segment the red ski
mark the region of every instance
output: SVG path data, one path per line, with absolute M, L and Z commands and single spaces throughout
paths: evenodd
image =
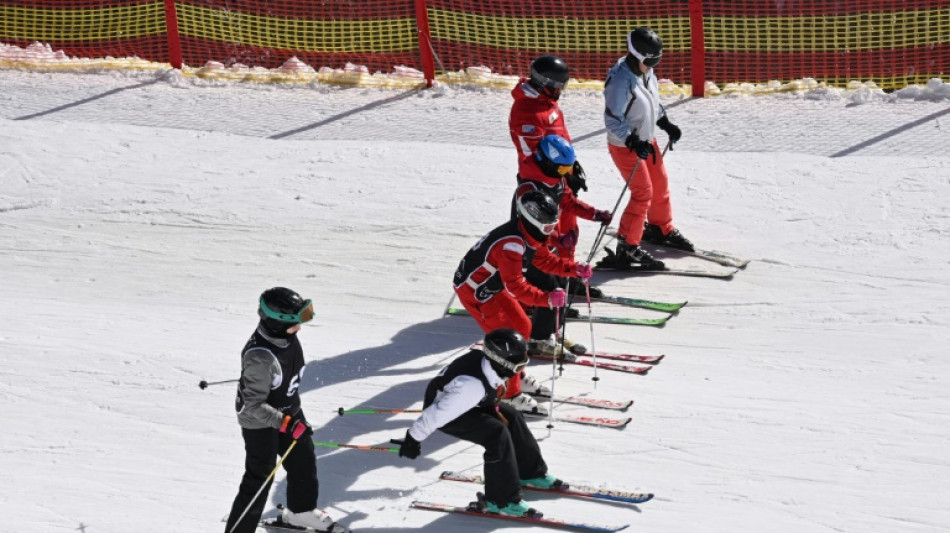
M 631 366 L 609 363 L 603 363 L 598 361 L 596 367 L 606 370 L 610 370 L 640 375 L 644 375 L 652 369 L 652 366 Z M 566 364 L 571 364 L 592 367 L 594 366 L 593 361 L 588 359 L 573 359 L 567 358 L 562 361 Z M 554 360 L 555 358 L 551 356 L 535 355 L 532 358 L 546 360 Z

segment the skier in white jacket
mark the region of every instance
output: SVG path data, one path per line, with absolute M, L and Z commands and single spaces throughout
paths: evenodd
M 631 197 L 620 219 L 616 260 L 623 262 L 624 266 L 646 270 L 663 270 L 666 266 L 640 247 L 641 240 L 686 251 L 694 251 L 693 244 L 674 227 L 667 172 L 655 136 L 656 126 L 665 131 L 673 144 L 681 138 L 681 130 L 671 123 L 659 99 L 658 82 L 653 70 L 662 57 L 662 42 L 655 32 L 648 28 L 636 28 L 627 35 L 628 54 L 622 58 L 609 70 L 604 88 L 605 108 L 604 117 L 610 154 L 625 182 L 637 168 L 629 182 Z

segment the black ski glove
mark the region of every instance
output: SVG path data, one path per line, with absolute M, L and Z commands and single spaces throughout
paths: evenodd
M 625 140 L 625 144 L 630 151 L 636 153 L 640 159 L 647 159 L 652 154 L 654 157 L 654 163 L 656 162 L 655 151 L 651 142 L 640 140 L 636 132 L 632 132 Z
M 568 186 L 576 196 L 581 190 L 587 191 L 588 189 L 586 182 L 586 174 L 578 161 L 575 160 L 572 173 L 567 175 L 566 178 Z
M 670 141 L 670 150 L 672 150 L 674 145 L 681 137 L 681 132 L 680 128 L 670 122 L 667 116 L 665 115 L 655 124 L 668 134 Z
M 416 459 L 421 453 L 421 446 L 420 442 L 413 438 L 407 429 L 405 437 L 399 449 L 398 455 L 401 457 L 405 457 L 409 459 Z

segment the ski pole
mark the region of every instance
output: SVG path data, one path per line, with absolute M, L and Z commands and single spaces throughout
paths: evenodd
M 254 496 L 245 508 L 240 516 L 229 531 L 229 533 L 233 533 L 237 526 L 245 516 L 250 508 L 266 486 L 268 485 L 273 477 L 288 455 L 289 455 L 296 445 L 298 441 L 295 439 L 290 445 L 284 454 L 280 458 L 274 468 L 265 480 Z
M 595 390 L 599 378 L 597 374 L 598 369 L 594 334 L 592 308 L 589 279 L 584 281 L 588 309 L 591 344 L 591 348 L 593 363 L 594 375 L 592 378 Z
M 611 212 L 611 219 L 613 218 L 632 179 L 643 160 L 638 158 L 632 170 L 626 178 L 624 186 L 620 192 L 614 207 Z M 608 224 L 602 224 L 598 231 L 597 235 L 588 255 L 586 260 L 586 264 L 590 264 L 609 228 Z M 574 294 L 571 290 L 571 296 L 565 310 L 565 316 L 573 304 L 574 298 Z
M 620 192 L 620 194 L 611 213 L 611 219 L 614 216 L 631 181 L 643 160 L 638 158 L 633 169 L 626 178 L 624 186 Z M 592 247 L 587 257 L 587 263 L 589 264 L 596 252 L 608 228 L 608 224 L 602 224 Z
M 557 338 L 555 335 L 555 356 L 552 360 L 552 369 L 551 392 L 549 400 L 549 414 L 547 428 L 549 431 L 548 436 L 551 437 L 551 431 L 554 427 L 553 420 L 555 389 L 555 382 L 557 378 Z M 555 332 L 559 331 L 560 314 L 560 310 L 555 308 Z M 561 356 L 563 356 L 563 334 L 561 337 Z
M 365 451 L 383 451 L 387 452 L 398 453 L 399 449 L 397 448 L 375 446 L 346 444 L 334 442 L 313 442 L 314 447 L 337 448 L 344 448 L 355 449 Z M 390 441 L 394 443 L 394 440 Z
M 345 414 L 388 414 L 411 413 L 421 413 L 422 409 L 380 409 L 370 408 L 345 410 L 342 406 L 336 411 L 339 416 L 343 416 Z
M 629 185 L 640 165 L 643 160 L 642 159 L 638 159 L 633 169 L 627 177 L 625 181 L 625 184 L 620 193 L 613 209 L 611 212 L 611 218 L 616 214 L 625 192 L 629 189 Z M 603 224 L 598 234 L 587 258 L 587 262 L 590 263 L 607 231 L 608 226 Z M 662 158 L 667 152 L 672 145 L 672 143 L 669 139 L 661 154 Z
M 204 380 L 201 380 L 198 385 L 203 390 L 209 386 L 236 382 L 240 379 L 228 379 L 230 380 L 225 380 L 213 382 L 209 382 Z

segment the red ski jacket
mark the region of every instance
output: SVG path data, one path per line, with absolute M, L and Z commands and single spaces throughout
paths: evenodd
M 519 158 L 531 155 L 543 136 L 551 134 L 558 135 L 570 141 L 571 139 L 557 101 L 539 92 L 528 83 L 527 78 L 522 78 L 511 93 L 514 100 L 509 117 L 509 129 L 512 140 L 519 153 Z

